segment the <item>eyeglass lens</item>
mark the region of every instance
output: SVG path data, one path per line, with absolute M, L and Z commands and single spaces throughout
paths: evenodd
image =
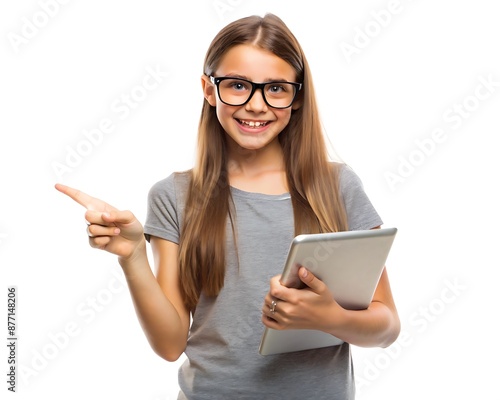
M 252 92 L 252 83 L 238 79 L 226 79 L 219 82 L 219 94 L 223 102 L 233 105 L 240 105 L 246 103 Z M 295 88 L 292 84 L 284 82 L 271 82 L 264 86 L 263 94 L 269 105 L 273 107 L 289 107 L 293 101 L 295 94 Z

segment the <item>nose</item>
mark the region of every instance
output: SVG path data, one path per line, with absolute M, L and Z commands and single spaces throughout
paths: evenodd
M 267 111 L 267 105 L 264 99 L 263 94 L 263 88 L 260 88 L 256 89 L 249 101 L 246 103 L 245 108 L 247 111 L 262 112 Z

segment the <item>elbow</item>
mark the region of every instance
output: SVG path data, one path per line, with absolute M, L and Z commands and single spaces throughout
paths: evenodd
M 174 362 L 178 360 L 183 353 L 183 351 L 163 350 L 157 349 L 153 349 L 158 356 L 165 360 L 169 362 Z
M 380 345 L 380 347 L 385 348 L 386 348 L 393 344 L 398 338 L 400 334 L 401 330 L 401 324 L 399 319 L 396 314 L 394 319 L 386 331 L 386 333 L 384 339 Z
M 158 356 L 165 360 L 169 362 L 174 362 L 178 360 L 184 352 L 186 346 L 165 346 L 165 344 L 158 344 L 150 343 L 153 350 Z
M 182 354 L 183 353 L 179 353 L 177 354 L 160 354 L 159 353 L 160 357 L 169 362 L 174 362 L 178 360 Z

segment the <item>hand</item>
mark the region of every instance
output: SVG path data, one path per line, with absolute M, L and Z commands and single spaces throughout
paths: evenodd
M 299 278 L 308 286 L 303 289 L 298 289 L 288 288 L 282 285 L 279 281 L 280 276 L 272 277 L 270 285 L 270 291 L 266 296 L 262 311 L 263 312 L 262 321 L 267 327 L 279 330 L 288 329 L 311 329 L 320 330 L 331 333 L 333 325 L 344 322 L 344 310 L 334 299 L 332 294 L 323 282 L 316 277 L 309 271 L 302 266 L 299 270 Z M 271 310 L 274 302 L 274 314 Z
M 130 211 L 121 211 L 115 208 L 101 200 L 90 196 L 76 189 L 60 184 L 56 184 L 55 188 L 62 193 L 66 195 L 87 209 L 85 216 L 88 225 L 87 230 L 89 237 L 89 242 L 92 247 L 105 250 L 118 256 L 123 259 L 128 259 L 132 257 L 141 249 L 145 248 L 143 228 L 140 223 Z

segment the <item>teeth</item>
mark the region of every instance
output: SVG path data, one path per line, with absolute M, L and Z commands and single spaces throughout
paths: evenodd
M 241 120 L 241 123 L 251 127 L 258 127 L 263 126 L 267 124 L 267 122 L 251 121 L 245 121 Z

